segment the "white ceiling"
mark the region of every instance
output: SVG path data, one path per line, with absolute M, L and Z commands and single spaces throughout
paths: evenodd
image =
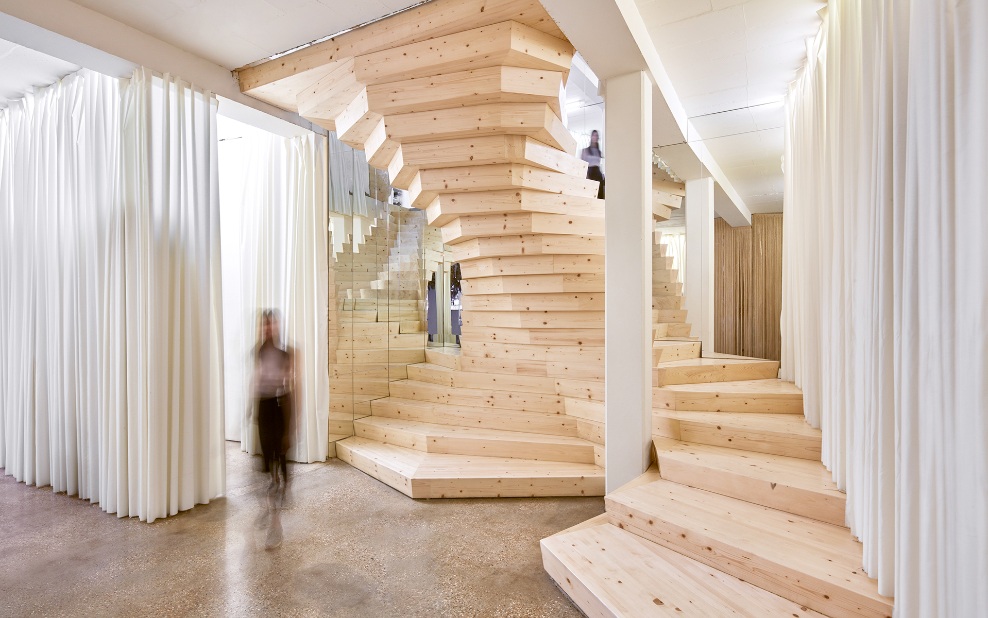
M 48 86 L 65 76 L 79 70 L 80 67 L 19 45 L 0 39 L 0 107 L 5 107 L 10 100 L 19 99 L 35 88 Z
M 235 69 L 310 42 L 381 17 L 401 9 L 418 4 L 421 0 L 72 0 L 77 3 L 228 69 Z
M 789 84 L 806 61 L 805 40 L 815 35 L 821 22 L 817 13 L 827 3 L 820 0 L 636 0 L 640 12 L 666 70 L 695 130 L 687 139 L 691 141 L 703 141 L 751 212 L 777 212 L 782 210 L 783 180 L 781 165 L 783 148 L 785 113 L 783 101 Z

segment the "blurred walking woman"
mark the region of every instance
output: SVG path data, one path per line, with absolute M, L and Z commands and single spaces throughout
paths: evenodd
M 265 473 L 271 473 L 271 493 L 282 499 L 288 484 L 287 461 L 286 454 L 291 445 L 290 438 L 294 434 L 293 395 L 295 375 L 295 352 L 286 345 L 282 347 L 279 340 L 279 324 L 277 314 L 271 310 L 266 310 L 262 313 L 260 338 L 255 352 L 254 395 L 257 401 L 258 429 Z
M 605 191 L 605 180 L 600 166 L 602 158 L 602 152 L 599 146 L 599 134 L 597 130 L 592 130 L 590 138 L 590 143 L 588 147 L 583 149 L 581 153 L 581 158 L 589 164 L 587 175 L 588 179 L 599 181 L 598 199 L 604 199 Z

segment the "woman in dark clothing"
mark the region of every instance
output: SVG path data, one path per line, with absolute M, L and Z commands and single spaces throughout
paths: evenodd
M 271 309 L 263 312 L 261 319 L 261 338 L 255 351 L 254 394 L 257 401 L 258 429 L 264 469 L 271 477 L 267 493 L 268 508 L 258 524 L 270 524 L 268 547 L 280 545 L 281 529 L 278 511 L 283 505 L 288 486 L 287 452 L 291 445 L 291 438 L 294 434 L 293 398 L 295 371 L 295 358 L 293 349 L 288 346 L 280 347 L 277 315 Z
M 581 158 L 589 164 L 587 175 L 588 179 L 599 181 L 598 199 L 604 199 L 605 192 L 604 188 L 605 184 L 605 180 L 600 166 L 603 155 L 599 145 L 599 134 L 597 130 L 592 130 L 590 138 L 590 145 L 581 151 Z

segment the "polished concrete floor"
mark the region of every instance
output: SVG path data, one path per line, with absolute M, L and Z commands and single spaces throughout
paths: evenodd
M 539 539 L 604 512 L 601 498 L 414 501 L 335 459 L 327 463 L 293 467 L 293 495 L 282 516 L 284 542 L 276 549 L 265 549 L 266 531 L 254 525 L 263 508 L 259 494 L 267 481 L 254 469 L 255 460 L 231 445 L 228 450 L 228 497 L 152 524 L 110 516 L 88 502 L 17 483 L 9 475 L 0 477 L 0 616 L 44 615 L 71 616 L 216 616 L 221 615 L 350 616 L 580 616 L 578 612 L 542 570 Z

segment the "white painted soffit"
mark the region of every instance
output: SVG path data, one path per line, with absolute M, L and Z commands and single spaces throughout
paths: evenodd
M 653 98 L 653 145 L 657 147 L 656 151 L 680 177 L 686 180 L 709 176 L 715 180 L 721 200 L 715 199 L 715 213 L 733 226 L 750 225 L 751 215 L 743 200 L 733 187 L 707 148 L 699 141 L 687 142 L 687 135 L 696 134 L 661 62 L 634 0 L 541 0 L 543 5 L 599 78 L 604 81 L 608 78 L 640 70 L 647 71 L 655 87 Z
M 214 93 L 220 98 L 220 112 L 284 136 L 299 134 L 299 128 L 324 134 L 324 130 L 297 115 L 275 107 L 241 93 L 237 81 L 229 70 L 99 13 L 68 0 L 27 1 L 23 0 L 0 0 L 0 38 L 82 67 L 115 77 L 129 77 L 137 66 L 143 66 L 162 74 L 169 73 Z
M 66 76 L 79 70 L 79 66 L 0 38 L 0 107 L 4 107 L 11 101 L 16 100 L 37 89 L 45 87 L 56 82 Z

